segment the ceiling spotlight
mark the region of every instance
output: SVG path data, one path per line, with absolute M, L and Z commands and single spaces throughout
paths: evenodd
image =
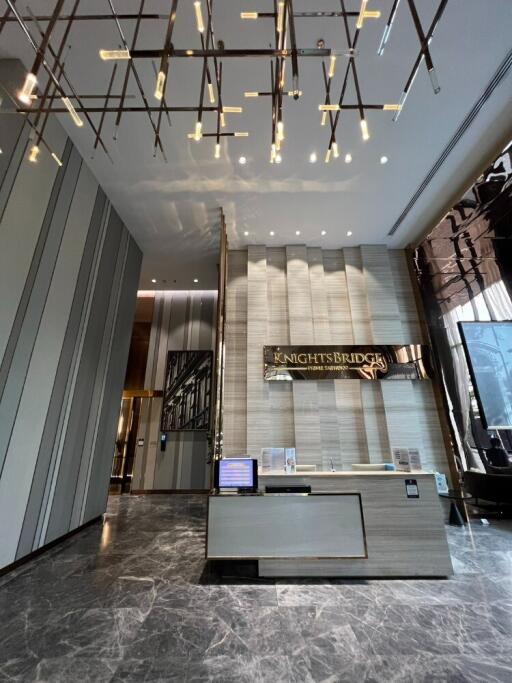
M 194 278 L 193 281 L 196 285 L 199 281 L 198 278 Z
M 309 162 L 312 163 L 316 163 L 317 159 L 317 155 L 316 152 L 312 152 L 309 157 Z
M 326 231 L 324 230 L 322 230 L 321 233 L 322 236 L 325 236 L 326 235 Z
M 276 154 L 275 159 L 275 163 L 280 164 L 282 162 L 282 158 L 280 154 Z
M 388 161 L 388 157 L 386 156 L 382 156 L 380 159 L 380 163 L 383 165 L 387 163 Z
M 246 238 L 249 234 L 249 232 L 248 231 L 244 231 L 244 236 L 246 236 Z
M 301 233 L 300 230 L 296 230 L 295 234 L 298 236 L 300 236 Z
M 246 157 L 245 156 L 241 156 L 238 161 L 240 165 L 245 165 L 247 161 Z
M 350 231 L 346 231 L 348 232 L 346 233 L 348 237 L 352 236 L 352 234 L 353 234 L 351 230 L 348 230 Z
M 269 234 L 270 236 L 274 236 L 275 235 L 274 231 L 270 231 Z
M 350 163 L 352 162 L 352 155 L 349 153 L 348 152 L 345 156 L 345 163 L 349 164 Z
M 153 284 L 157 282 L 158 281 L 154 278 L 152 279 L 151 280 L 151 281 Z

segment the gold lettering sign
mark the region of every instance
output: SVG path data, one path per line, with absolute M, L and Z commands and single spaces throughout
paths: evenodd
M 427 379 L 432 373 L 428 347 L 420 345 L 348 345 L 338 346 L 327 345 L 310 347 L 304 346 L 276 346 L 264 347 L 264 376 L 265 380 L 338 379 L 363 379 L 367 380 L 400 379 Z

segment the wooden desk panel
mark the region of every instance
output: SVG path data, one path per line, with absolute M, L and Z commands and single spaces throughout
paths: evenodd
M 358 577 L 443 577 L 451 575 L 453 571 L 445 531 L 441 506 L 433 475 L 421 473 L 361 473 L 341 472 L 286 475 L 274 474 L 260 475 L 259 480 L 262 489 L 267 485 L 310 485 L 313 492 L 361 493 L 368 554 L 368 559 L 314 560 L 260 560 L 259 565 L 260 576 L 335 576 Z M 420 498 L 407 498 L 404 481 L 410 478 L 417 480 Z

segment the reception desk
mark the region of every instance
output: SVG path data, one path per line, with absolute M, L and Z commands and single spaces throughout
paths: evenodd
M 425 473 L 371 472 L 312 472 L 292 474 L 277 473 L 259 474 L 260 494 L 246 495 L 220 494 L 209 496 L 209 506 L 206 555 L 208 559 L 258 559 L 260 576 L 431 577 L 446 577 L 453 573 L 445 532 L 442 513 L 433 475 Z M 285 487 L 310 486 L 311 494 L 264 493 L 266 487 Z M 418 497 L 409 497 L 415 493 L 406 487 L 406 480 L 416 480 Z

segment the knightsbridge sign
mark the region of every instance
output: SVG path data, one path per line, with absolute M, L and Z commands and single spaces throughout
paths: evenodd
M 320 346 L 264 346 L 264 380 L 311 380 L 336 379 L 397 380 L 426 379 L 432 376 L 429 347 L 424 345 L 325 345 Z

